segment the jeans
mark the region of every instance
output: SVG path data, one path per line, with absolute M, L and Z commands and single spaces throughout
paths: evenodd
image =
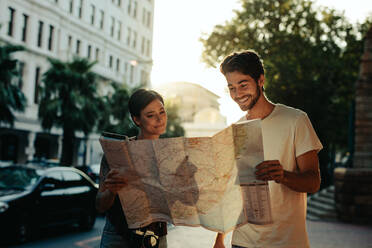
M 106 219 L 106 223 L 104 227 L 100 245 L 100 248 L 133 248 L 130 243 L 128 239 L 127 241 L 122 235 L 118 234 L 117 233 L 114 227 L 111 223 L 111 222 Z M 166 236 L 164 236 L 159 238 L 159 248 L 167 248 L 167 241 Z

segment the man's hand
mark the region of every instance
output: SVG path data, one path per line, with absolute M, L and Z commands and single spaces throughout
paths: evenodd
M 278 160 L 267 160 L 269 161 L 264 161 L 258 165 L 256 166 L 256 170 L 255 174 L 257 179 L 267 181 L 271 180 L 275 180 L 275 182 L 280 183 L 283 181 L 284 175 L 284 171 L 282 166 Z

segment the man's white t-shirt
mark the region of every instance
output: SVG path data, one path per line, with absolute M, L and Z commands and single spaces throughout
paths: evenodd
M 279 184 L 274 181 L 269 181 L 270 197 L 273 220 L 273 224 L 261 225 L 247 224 L 233 231 L 232 244 L 244 247 L 275 247 L 296 248 L 309 247 L 309 242 L 306 229 L 306 218 L 307 194 L 296 192 L 281 184 Z M 296 163 L 296 157 L 312 150 L 320 151 L 323 147 L 316 134 L 306 113 L 300 110 L 296 109 L 280 104 L 276 104 L 271 114 L 262 120 L 262 130 L 264 153 L 264 160 L 279 160 L 284 170 L 293 172 L 298 170 Z M 247 120 L 244 116 L 240 121 Z

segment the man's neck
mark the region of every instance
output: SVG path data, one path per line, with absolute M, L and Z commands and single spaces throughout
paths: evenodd
M 259 99 L 255 105 L 252 109 L 248 110 L 246 116 L 247 120 L 258 119 L 264 119 L 271 114 L 275 106 L 275 105 L 266 98 L 266 96 L 262 95 Z

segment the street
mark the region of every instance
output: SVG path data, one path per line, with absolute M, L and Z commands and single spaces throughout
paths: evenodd
M 372 226 L 367 226 L 337 222 L 308 221 L 307 224 L 310 242 L 312 248 L 372 248 Z M 98 248 L 100 243 L 100 238 L 104 223 L 104 218 L 101 216 L 97 218 L 94 228 L 90 231 L 86 232 L 79 232 L 73 229 L 63 230 L 54 230 L 44 234 L 43 236 L 36 240 L 28 242 L 22 245 L 10 246 L 12 248 Z M 215 233 L 207 230 L 201 227 L 186 227 L 181 226 L 170 228 L 167 236 L 169 248 L 212 248 Z M 231 234 L 230 232 L 225 239 L 226 248 L 230 248 Z

